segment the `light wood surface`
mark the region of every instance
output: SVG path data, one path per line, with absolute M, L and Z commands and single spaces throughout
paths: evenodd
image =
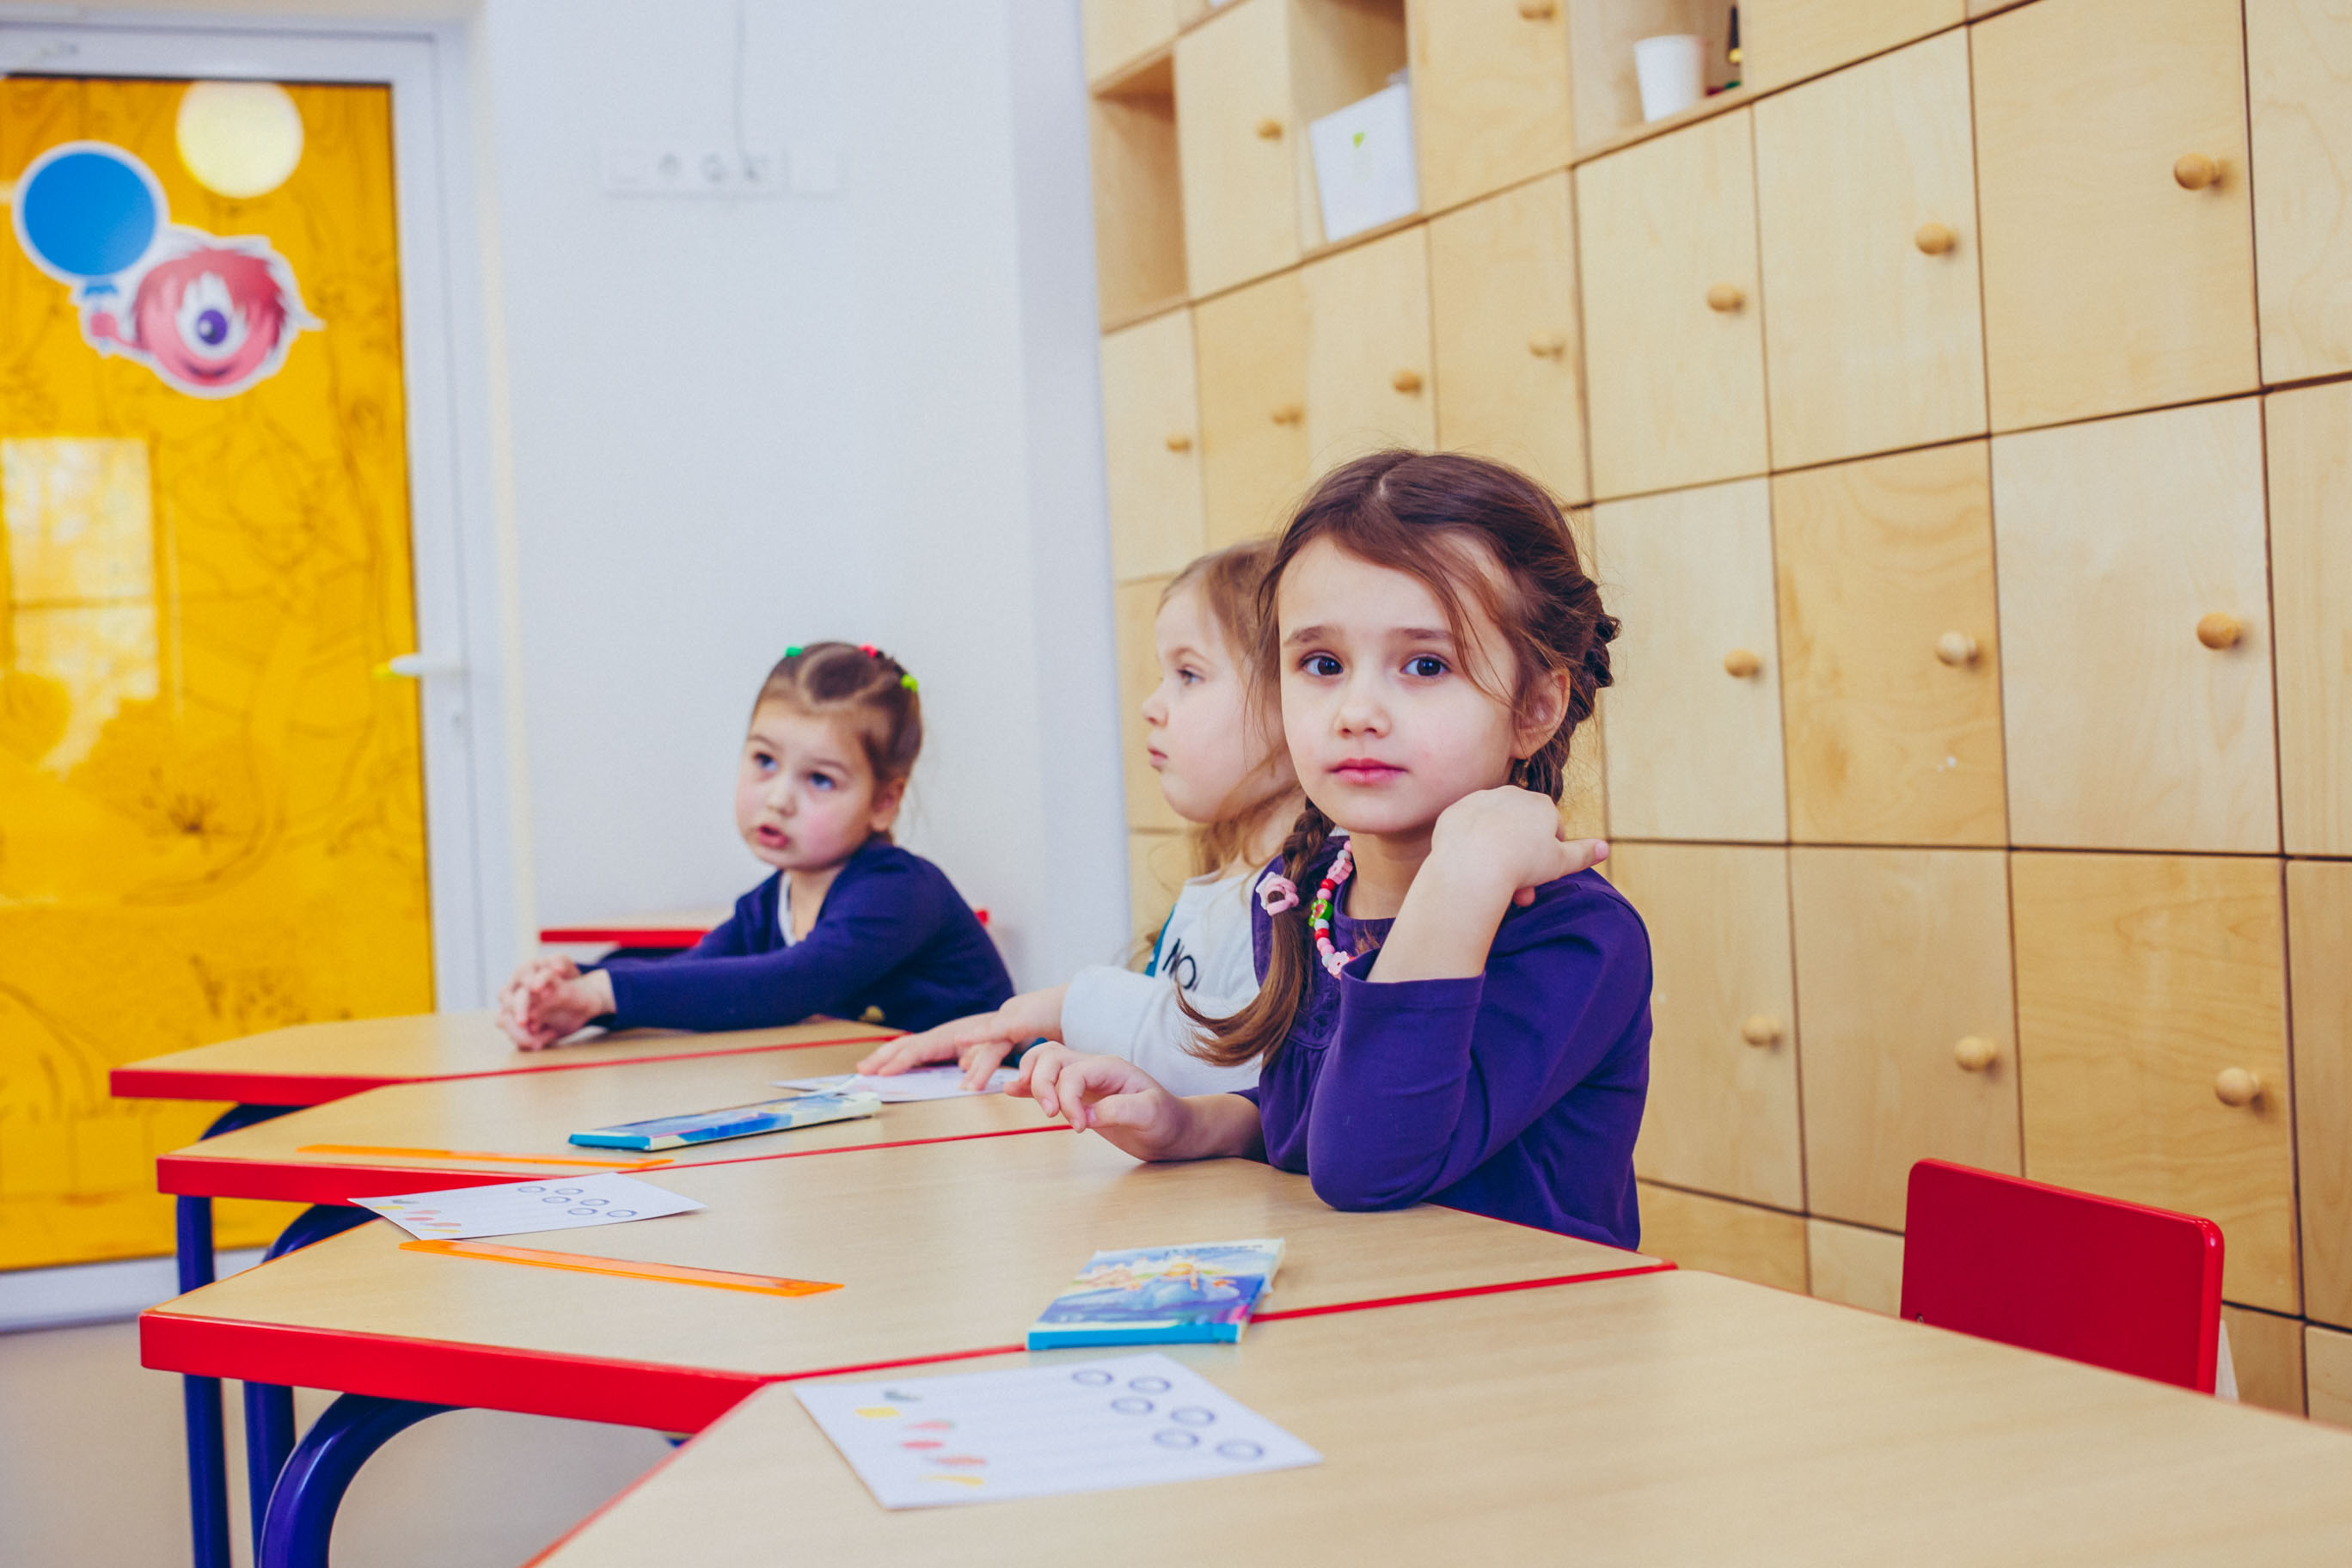
M 776 1479 L 792 1476 L 792 1548 L 815 1561 L 1038 1565 L 1099 1562 L 1105 1542 L 1247 1542 L 1269 1562 L 1348 1568 L 1370 1561 L 1809 1564 L 1933 1561 L 1954 1564 L 2331 1563 L 2352 1549 L 2343 1492 L 2352 1436 L 2142 1381 L 1699 1273 L 1678 1272 L 1548 1291 L 1261 1326 L 1242 1346 L 1181 1353 L 1223 1390 L 1318 1449 L 1322 1465 L 1268 1475 L 976 1507 L 883 1511 L 784 1386 L 761 1391 L 549 1556 L 548 1568 L 630 1567 L 683 1552 L 715 1568 L 777 1560 Z M 1013 1356 L 973 1370 L 1027 1364 Z
M 1768 461 L 1750 111 L 1727 113 L 1579 167 L 1576 181 L 1594 495 L 1621 496 L 1761 473 Z M 1746 303 L 1731 311 L 1709 308 L 1708 291 L 1726 285 L 1741 292 Z
M 1608 837 L 1605 742 L 1601 714 L 1597 711 L 1574 732 L 1563 776 L 1562 821 L 1570 837 Z M 1568 510 L 1566 520 L 1582 567 L 1598 582 L 1601 577 L 1590 508 Z
M 1807 1289 L 1806 1222 L 1801 1215 L 1644 1182 L 1639 1185 L 1645 1247 L 1681 1265 L 1801 1294 Z
M 1199 8 L 1198 0 L 1081 0 L 1086 77 L 1092 82 L 1173 39 L 1180 26 Z
M 1961 0 L 1749 0 L 1742 7 L 1743 84 L 1765 92 L 1957 25 L 1965 19 Z
M 1618 841 L 1612 847 L 1612 879 L 1641 914 L 1650 935 L 1654 966 L 1650 1094 L 1634 1156 L 1639 1174 L 1682 1186 L 1801 1210 L 1805 1203 L 1798 1084 L 1799 1033 L 1791 976 L 1787 850 Z
M 1390 445 L 1426 449 L 1435 446 L 1427 229 L 1419 226 L 1321 258 L 1301 268 L 1307 325 L 1306 430 L 1312 470 L 1318 475 L 1352 457 Z
M 1611 652 L 1614 684 L 1601 694 L 1612 829 L 1623 837 L 1779 841 L 1787 836 L 1769 501 L 1766 481 L 1755 480 L 1599 504 L 1594 510 L 1595 543 L 1604 602 L 1623 624 Z M 1727 673 L 1724 659 L 1737 651 L 1755 655 L 1758 672 L 1742 679 Z
M 501 1172 L 520 1180 L 553 1173 L 544 1165 L 404 1152 L 328 1153 L 304 1152 L 320 1145 L 385 1150 L 459 1150 L 583 1162 L 667 1161 L 670 1168 L 1032 1128 L 1043 1121 L 1034 1104 L 996 1095 L 883 1107 L 880 1115 L 647 1153 L 570 1144 L 569 1134 L 629 1121 L 691 1113 L 782 1098 L 775 1080 L 851 1071 L 873 1046 L 858 1044 L 611 1066 L 593 1072 L 513 1075 L 399 1085 L 353 1095 L 186 1146 L 164 1158 L 202 1167 L 163 1189 L 243 1197 L 309 1196 L 278 1190 L 291 1170 L 341 1167 L 416 1173 L 410 1185 L 374 1184 L 369 1193 L 432 1190 L 436 1172 Z
M 1101 358 L 1107 474 L 1113 574 L 1119 582 L 1174 573 L 1202 551 L 1203 542 L 1197 405 L 1190 311 L 1178 309 L 1103 338 Z
M 1018 1343 L 1028 1324 L 1097 1249 L 1246 1237 L 1284 1237 L 1287 1246 L 1273 1308 L 1289 1310 L 1642 1267 L 1635 1254 L 1431 1205 L 1378 1214 L 1342 1214 L 1316 1198 L 1307 1180 L 1243 1160 L 1141 1165 L 1092 1135 L 1046 1133 L 642 1174 L 638 1178 L 703 1201 L 705 1210 L 644 1223 L 560 1234 L 562 1250 L 587 1255 L 839 1283 L 844 1289 L 783 1303 L 740 1293 L 441 1258 L 400 1250 L 404 1234 L 378 1221 L 175 1300 L 158 1314 L 310 1328 L 661 1366 L 778 1375 Z
M 2021 1171 L 2017 1057 L 2013 1036 L 2007 857 L 1998 850 L 1798 848 L 1790 853 L 1796 984 L 1804 1020 L 1803 1087 L 1806 1188 L 1811 1213 L 1895 1231 L 1904 1226 L 1909 1171 L 1917 1159 L 1937 1158 L 2013 1174 Z M 1982 1040 L 1991 1052 L 1987 1066 L 1969 1071 L 1957 1058 L 1963 1039 Z
M 2241 1403 L 2300 1416 L 2305 1413 L 2305 1324 L 2299 1319 L 2224 1304 L 2221 1322 L 2230 1341 L 2234 1375 Z
M 2257 380 L 2241 0 L 2066 0 L 2024 6 L 1971 29 L 1990 425 L 1998 431 L 2250 390 Z M 2194 193 L 2175 183 L 2172 165 L 2184 154 L 2201 154 L 2220 165 L 2221 179 Z
M 2289 854 L 2352 855 L 2352 531 L 2344 521 L 2352 512 L 2352 385 L 2338 384 L 2273 395 L 2265 400 L 2273 605 L 2275 620 L 2279 761 L 2284 845 Z
M 2204 1216 L 2221 1225 L 2226 1237 L 2224 1294 L 2230 1300 L 2286 1312 L 2299 1309 L 2291 1096 L 2286 1060 L 2284 932 L 2279 862 L 2221 858 L 2017 854 L 2011 863 L 2025 1176 Z M 2252 1104 L 2232 1108 L 2216 1099 L 2216 1076 L 2230 1067 L 2254 1073 L 2263 1088 Z
M 1995 438 L 1992 444 L 1993 518 L 1999 564 L 2002 690 L 2012 841 L 2019 845 L 2273 853 L 2279 848 L 2260 407 L 2249 398 Z M 2236 645 L 2216 652 L 2198 640 L 2199 620 L 2216 611 L 2234 616 L 2243 628 Z
M 1301 496 L 1310 475 L 1310 459 L 1306 421 L 1307 369 L 1307 304 L 1301 275 L 1293 269 L 1203 302 L 1194 311 L 1202 446 L 1202 481 L 1207 547 L 1215 548 L 1278 531 Z
M 1572 154 L 1567 5 L 1557 0 L 1540 5 L 1516 0 L 1473 0 L 1472 4 L 1407 5 L 1415 150 L 1423 210 L 1441 211 L 1517 182 L 1566 165 Z
M 1156 611 L 1171 577 L 1166 574 L 1118 584 L 1114 590 L 1115 625 L 1118 656 L 1118 677 L 1121 756 L 1127 819 L 1130 827 L 1180 831 L 1189 826 L 1167 803 L 1147 756 L 1148 727 L 1141 716 L 1141 705 L 1160 681 L 1156 642 Z
M 1900 1309 L 1904 1237 L 1900 1235 L 1810 1216 L 1806 1223 L 1810 1295 L 1890 1317 L 1897 1314 Z
M 1572 208 L 1568 176 L 1562 173 L 1527 184 L 1433 219 L 1428 229 L 1438 445 L 1493 457 L 1528 472 L 1565 501 L 1580 502 L 1590 496 L 1583 442 L 1582 347 L 1579 327 Z M 1507 5 L 1495 10 L 1517 20 Z
M 2352 209 L 2345 199 L 2352 185 L 2352 34 L 2336 0 L 2246 0 L 2245 12 L 2252 153 L 2262 175 L 2253 193 L 2262 368 L 2265 382 L 2275 383 L 2352 370 L 2352 287 L 2347 287 L 2344 258 L 2352 244 Z
M 1294 122 L 1290 95 L 1291 63 L 1286 0 L 1239 0 L 1178 38 L 1175 47 L 1177 122 L 1182 174 L 1186 262 L 1192 295 L 1206 295 L 1294 263 L 1301 253 L 1292 143 L 1306 139 L 1305 124 Z M 1269 121 L 1277 132 L 1270 138 L 1259 132 Z
M 1164 58 L 1156 65 L 1089 99 L 1089 150 L 1094 180 L 1094 209 L 1099 314 L 1107 329 L 1183 299 L 1186 289 L 1181 180 L 1176 131 L 1172 63 Z
M 1782 475 L 1771 480 L 1790 835 L 1797 842 L 2000 845 L 2007 840 L 1996 590 L 1987 446 L 1974 442 Z M 1943 639 L 1954 637 L 1964 657 L 1952 663 Z
M 1129 837 L 1129 868 L 1131 919 L 1137 940 L 1147 947 L 1152 943 L 1171 909 L 1190 871 L 1189 840 L 1185 835 L 1167 832 L 1130 831 Z
M 1559 0 L 1570 21 L 1572 115 L 1577 146 L 1582 153 L 1644 126 L 1633 45 L 1637 39 L 1666 34 L 1695 34 L 1707 37 L 1706 84 L 1714 88 L 1729 79 L 1725 49 L 1727 7 L 1701 0 Z
M 1982 433 L 1987 428 L 1966 34 L 1957 29 L 1761 101 L 1754 110 L 1759 238 L 1772 464 L 1782 468 Z M 1939 224 L 1949 247 L 1929 255 L 1916 237 L 1925 224 Z M 1878 14 L 1880 6 L 1838 5 L 1842 15 Z M 1956 11 L 1956 0 L 1936 0 L 1938 10 Z
M 2352 1428 L 2352 1334 L 2313 1324 L 2305 1330 L 2305 1360 L 2306 1382 L 2306 1412 L 2311 1419 Z
M 2314 1318 L 2352 1330 L 2352 862 L 2293 861 L 2286 866 L 2287 913 L 2300 1205 L 2305 1247 L 2303 1273 L 2305 1310 Z

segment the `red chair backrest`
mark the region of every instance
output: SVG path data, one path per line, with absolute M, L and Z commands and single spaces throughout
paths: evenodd
M 2223 1253 L 2222 1232 L 2209 1220 L 1928 1159 L 1914 1164 L 1909 1177 L 1901 1301 L 1903 1318 L 2210 1393 L 2215 1383 Z

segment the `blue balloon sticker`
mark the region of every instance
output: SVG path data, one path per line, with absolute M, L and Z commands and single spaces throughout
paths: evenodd
M 64 282 L 82 282 L 115 277 L 136 263 L 151 249 L 165 213 L 162 193 L 151 172 L 124 151 L 100 143 L 77 142 L 53 148 L 36 160 L 16 184 L 15 222 L 23 247 L 44 271 Z

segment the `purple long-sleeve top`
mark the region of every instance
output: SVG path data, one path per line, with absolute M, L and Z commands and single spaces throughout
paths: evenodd
M 1376 984 L 1377 956 L 1357 956 L 1336 980 L 1316 963 L 1297 1023 L 1246 1097 L 1258 1104 L 1268 1162 L 1308 1176 L 1320 1198 L 1341 1210 L 1391 1209 L 1426 1201 L 1627 1248 L 1638 1247 L 1640 1228 L 1632 1159 L 1647 1091 L 1652 971 L 1647 932 L 1630 903 L 1598 873 L 1588 870 L 1539 887 L 1532 905 L 1506 911 L 1481 976 Z M 1342 953 L 1377 948 L 1391 921 L 1352 920 L 1334 911 L 1331 939 Z M 1254 917 L 1259 973 L 1264 976 L 1271 923 L 1261 908 Z M 1337 852 L 1335 842 L 1298 880 L 1312 888 Z

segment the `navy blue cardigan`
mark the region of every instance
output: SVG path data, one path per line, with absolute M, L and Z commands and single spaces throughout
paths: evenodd
M 856 852 L 837 874 L 806 937 L 787 947 L 777 922 L 782 872 L 773 874 L 739 900 L 731 919 L 708 933 L 695 948 L 668 959 L 610 963 L 616 1012 L 597 1021 L 611 1028 L 661 1027 L 712 1032 L 791 1024 L 817 1014 L 856 1020 L 878 1008 L 881 1022 L 914 1032 L 998 1007 L 1013 994 L 1012 981 L 989 935 L 942 871 L 905 849 L 876 838 Z

